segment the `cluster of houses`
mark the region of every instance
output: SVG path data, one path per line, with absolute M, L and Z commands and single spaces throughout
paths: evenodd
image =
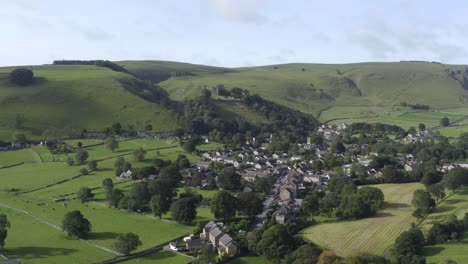
M 186 250 L 195 250 L 200 248 L 206 245 L 209 245 L 216 249 L 219 255 L 222 256 L 224 255 L 233 256 L 239 253 L 240 248 L 238 243 L 228 234 L 223 229 L 224 224 L 222 222 L 218 222 L 210 221 L 203 227 L 202 232 L 198 235 L 191 235 L 183 238 Z M 176 243 L 172 242 L 168 245 L 171 250 L 178 251 L 180 250 Z

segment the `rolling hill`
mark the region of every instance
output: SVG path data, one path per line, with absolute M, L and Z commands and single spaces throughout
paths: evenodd
M 315 116 L 322 122 L 340 123 L 363 122 L 379 122 L 399 125 L 408 128 L 422 122 L 433 127 L 444 114 L 452 121 L 468 114 L 468 66 L 452 65 L 422 62 L 368 63 L 344 64 L 290 64 L 240 68 L 227 68 L 166 61 L 118 61 L 129 73 L 113 71 L 107 68 L 90 65 L 46 65 L 33 67 L 36 79 L 32 86 L 22 87 L 11 85 L 8 80 L 8 75 L 13 68 L 0 68 L 0 139 L 8 140 L 14 132 L 24 133 L 31 138 L 39 138 L 45 131 L 49 134 L 60 136 L 72 134 L 82 130 L 101 130 L 118 121 L 127 127 L 139 128 L 150 122 L 156 131 L 173 129 L 178 126 L 175 113 L 157 102 L 143 99 L 148 90 L 138 92 L 140 80 L 155 83 L 166 90 L 172 100 L 181 101 L 198 97 L 203 89 L 221 85 L 228 89 L 239 87 L 277 104 Z M 262 116 L 233 101 L 217 99 L 215 103 L 224 118 L 242 118 L 253 123 L 264 121 Z M 441 133 L 453 136 L 468 130 L 467 123 L 462 122 L 456 128 L 441 129 Z M 424 111 L 425 120 L 418 120 L 418 111 L 410 108 L 415 105 L 426 105 L 431 109 Z M 24 127 L 19 130 L 15 128 L 18 115 L 24 119 Z M 129 89 L 121 79 L 131 80 L 125 83 L 136 86 Z
M 177 127 L 172 113 L 162 106 L 143 99 L 125 89 L 120 80 L 134 78 L 127 74 L 113 71 L 103 67 L 76 65 L 47 65 L 43 66 L 34 66 L 35 82 L 29 86 L 16 86 L 11 84 L 8 79 L 8 75 L 13 68 L 0 68 L 0 139 L 9 140 L 14 132 L 20 132 L 26 134 L 28 138 L 38 138 L 45 132 L 51 136 L 63 136 L 78 133 L 83 129 L 90 131 L 101 130 L 110 126 L 115 122 L 121 122 L 124 126 L 132 125 L 136 128 L 141 127 L 148 123 L 153 125 L 154 130 L 169 130 Z M 17 129 L 16 118 L 21 115 L 24 120 L 21 129 Z
M 317 117 L 323 122 L 353 118 L 362 121 L 385 117 L 396 117 L 413 109 L 406 107 L 402 107 L 401 103 L 428 105 L 433 110 L 463 113 L 468 109 L 468 90 L 464 83 L 466 71 L 464 66 L 459 66 L 420 62 L 398 62 L 394 63 L 363 63 L 338 65 L 316 64 L 291 64 L 232 69 L 223 71 L 219 69 L 215 70 L 194 71 L 191 75 L 172 77 L 158 84 L 169 92 L 172 98 L 180 100 L 198 96 L 201 89 L 213 87 L 221 84 L 228 88 L 239 87 L 258 94 L 266 99 L 306 113 L 312 114 Z M 126 66 L 126 61 L 121 63 Z

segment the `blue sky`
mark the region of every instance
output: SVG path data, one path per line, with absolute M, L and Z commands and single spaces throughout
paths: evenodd
M 0 0 L 0 15 L 1 35 L 0 66 L 43 64 L 50 63 L 56 59 L 166 60 L 232 67 L 297 62 L 324 63 L 342 63 L 372 61 L 431 60 L 454 64 L 468 64 L 468 54 L 464 44 L 468 42 L 468 21 L 465 17 L 468 3 L 457 1 L 363 0 L 359 1 L 271 0 L 176 0 L 172 1 L 152 0 L 78 0 L 74 1 L 52 0 Z

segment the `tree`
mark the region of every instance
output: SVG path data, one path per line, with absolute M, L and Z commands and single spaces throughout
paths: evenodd
M 426 128 L 425 124 L 424 123 L 420 123 L 418 124 L 418 128 L 420 131 L 424 131 Z
M 74 160 L 70 157 L 67 157 L 66 162 L 69 166 L 72 166 L 74 164 Z
M 223 190 L 217 192 L 214 196 L 212 200 L 211 206 L 211 210 L 216 218 L 225 220 L 231 218 L 236 215 L 236 212 L 238 205 L 237 199 L 228 192 Z
M 201 252 L 197 259 L 193 260 L 192 264 L 213 264 L 217 263 L 216 260 L 216 258 L 218 255 L 215 249 L 210 245 L 205 245 L 201 248 Z
M 62 222 L 62 229 L 70 236 L 74 236 L 80 238 L 85 238 L 91 230 L 91 223 L 84 217 L 80 211 L 76 210 L 75 211 L 71 211 L 65 214 L 64 218 Z
M 10 223 L 7 218 L 7 215 L 5 214 L 0 214 L 0 250 L 3 250 L 5 245 L 5 241 L 7 237 L 8 233 L 8 229 L 10 228 Z
M 32 84 L 34 79 L 34 75 L 32 70 L 24 68 L 20 68 L 13 70 L 10 74 L 10 81 L 15 84 L 17 85 L 24 86 Z
M 239 208 L 241 212 L 251 218 L 255 216 L 256 215 L 261 213 L 263 209 L 263 202 L 255 193 L 249 192 L 241 192 L 239 196 Z
M 317 264 L 333 264 L 338 262 L 340 258 L 332 251 L 325 251 L 320 254 Z
M 415 210 L 413 214 L 415 217 L 420 218 L 430 213 L 435 206 L 435 202 L 434 200 L 428 192 L 420 189 L 415 191 L 413 195 L 412 204 L 415 208 Z
M 263 232 L 261 240 L 258 243 L 256 247 L 257 252 L 261 254 L 267 258 L 276 262 L 277 263 L 286 255 L 292 252 L 295 247 L 295 240 L 293 236 L 287 229 L 285 225 L 276 224 L 271 227 Z
M 445 117 L 444 116 L 441 120 L 440 118 L 440 125 L 445 127 L 449 125 L 449 118 Z
M 310 244 L 304 244 L 295 250 L 292 254 L 292 259 L 291 264 L 316 264 L 320 255 L 323 251 L 317 247 Z
M 218 186 L 221 188 L 228 190 L 236 190 L 240 189 L 241 185 L 240 183 L 241 179 L 240 175 L 236 173 L 236 171 L 228 169 L 224 169 L 220 175 L 218 175 Z
M 113 182 L 111 178 L 107 178 L 105 179 L 104 179 L 102 183 L 102 187 L 103 187 L 106 193 L 108 193 L 113 190 L 114 186 Z
M 208 89 L 204 89 L 203 88 L 201 97 L 207 99 L 211 97 L 211 91 L 208 90 Z
M 177 164 L 180 169 L 186 169 L 190 167 L 190 163 L 188 159 L 185 157 L 184 157 L 180 159 L 179 160 Z
M 86 175 L 90 172 L 85 168 L 81 168 L 80 170 L 80 174 L 82 175 Z
M 400 170 L 396 169 L 393 165 L 385 165 L 382 171 L 382 177 L 385 183 L 398 183 L 402 181 L 403 177 L 403 176 Z
M 455 168 L 446 173 L 443 179 L 443 184 L 444 182 L 445 187 L 455 192 L 455 191 L 459 189 L 463 186 L 468 184 L 468 170 L 461 168 Z
M 114 165 L 115 175 L 118 176 L 123 172 L 130 170 L 131 170 L 132 166 L 129 162 L 125 161 L 126 160 L 122 157 L 118 157 L 115 162 Z
M 425 241 L 423 234 L 420 229 L 414 227 L 409 230 L 401 233 L 395 241 L 392 252 L 393 256 L 397 259 L 397 263 L 414 263 L 412 262 L 404 262 L 405 259 L 411 259 L 413 255 L 420 255 L 424 246 Z
M 189 224 L 196 218 L 197 211 L 196 210 L 196 206 L 193 199 L 189 198 L 181 198 L 183 199 L 179 199 L 175 202 L 174 203 L 171 208 L 172 214 L 172 219 L 179 223 L 188 225 Z
M 87 159 L 89 156 L 88 152 L 87 151 L 82 149 L 78 149 L 78 150 L 75 157 L 76 162 L 81 165 L 85 164 Z
M 140 182 L 132 184 L 131 188 L 128 194 L 131 200 L 130 207 L 126 208 L 133 211 L 144 210 L 144 208 L 148 205 L 150 198 L 150 194 L 148 190 L 148 187 L 146 182 Z
M 135 159 L 136 160 L 140 162 L 143 162 L 145 158 L 146 153 L 146 149 L 145 151 L 142 147 L 137 148 L 139 149 L 134 150 L 133 154 Z
M 430 185 L 437 183 L 442 179 L 441 175 L 436 171 L 438 170 L 428 170 L 430 171 L 426 171 L 421 179 L 421 183 L 425 185 L 427 187 Z
M 435 197 L 436 201 L 438 202 L 444 198 L 445 198 L 445 189 L 443 184 L 439 183 L 438 184 L 434 184 L 427 187 L 427 189 L 432 196 Z
M 109 204 L 110 207 L 118 208 L 120 202 L 124 196 L 124 194 L 120 189 L 116 188 L 115 188 L 110 191 L 106 193 L 106 199 Z
M 125 234 L 120 234 L 118 235 L 114 244 L 115 249 L 120 253 L 127 255 L 138 248 L 142 243 L 141 242 L 139 236 L 133 233 L 130 232 Z
M 313 191 L 306 195 L 301 205 L 301 210 L 305 215 L 310 216 L 314 215 L 314 214 L 318 213 L 319 209 L 320 196 L 318 192 L 318 191 L 313 190 Z
M 148 131 L 148 132 L 153 130 L 153 126 L 150 124 L 146 124 L 145 126 L 145 130 Z
M 119 142 L 114 138 L 108 138 L 105 140 L 105 144 L 107 148 L 113 152 L 119 147 Z
M 83 203 L 89 200 L 94 197 L 94 195 L 91 190 L 90 188 L 86 187 L 81 187 L 77 193 L 76 197 Z
M 90 171 L 94 171 L 97 170 L 98 162 L 95 160 L 91 160 L 87 162 L 87 165 Z
M 149 186 L 149 191 L 152 195 L 150 202 L 150 207 L 153 213 L 161 218 L 163 214 L 167 213 L 169 211 L 172 201 L 176 195 L 176 191 L 174 185 L 167 181 L 162 181 L 158 179 L 158 180 L 152 182 Z
M 122 125 L 118 122 L 114 123 L 113 123 L 111 128 L 114 133 L 116 134 L 120 134 L 122 129 Z
M 26 143 L 27 141 L 27 139 L 25 135 L 21 133 L 14 133 L 13 136 L 13 140 L 20 143 Z

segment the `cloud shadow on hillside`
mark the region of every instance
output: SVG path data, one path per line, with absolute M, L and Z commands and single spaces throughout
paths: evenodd
M 399 209 L 409 208 L 410 206 L 408 204 L 404 203 L 386 203 L 388 202 L 384 203 L 384 209 L 398 210 Z
M 42 247 L 30 246 L 28 247 L 20 247 L 5 249 L 4 254 L 11 258 L 18 258 L 27 259 L 32 258 L 30 259 L 46 258 L 50 256 L 65 255 L 69 255 L 78 251 L 74 249 L 64 248 Z
M 118 234 L 119 233 L 109 232 L 91 232 L 87 238 L 93 240 L 104 240 L 113 239 L 117 238 Z

